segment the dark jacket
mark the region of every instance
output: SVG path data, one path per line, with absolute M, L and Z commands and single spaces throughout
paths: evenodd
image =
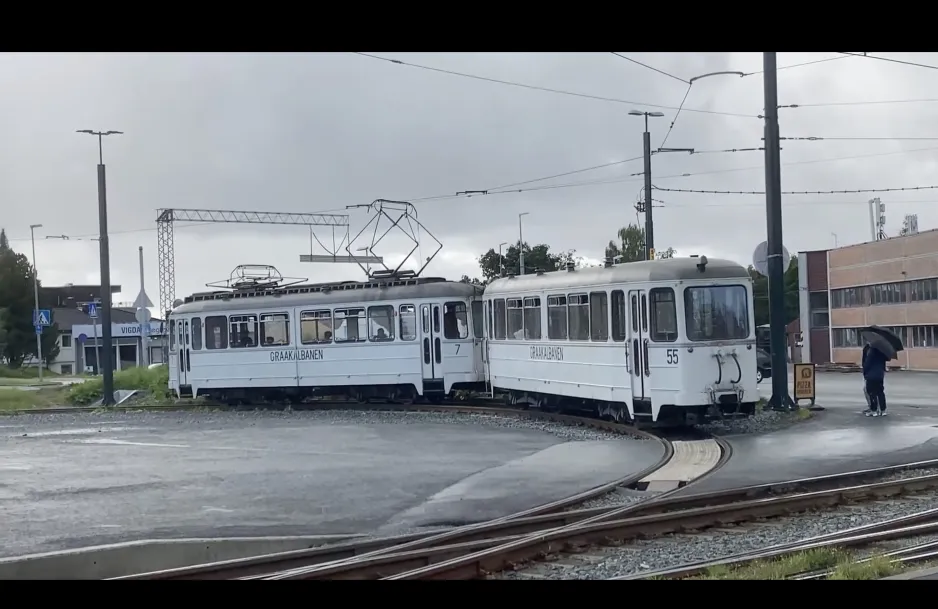
M 885 355 L 877 349 L 867 346 L 864 350 L 862 365 L 864 379 L 868 380 L 879 381 L 883 380 L 886 372 L 887 359 Z

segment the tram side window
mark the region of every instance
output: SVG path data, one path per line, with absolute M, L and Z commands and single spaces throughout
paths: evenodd
M 589 296 L 590 320 L 590 337 L 591 341 L 604 342 L 608 341 L 608 321 L 609 317 L 608 306 L 608 295 L 604 292 L 592 292 Z
M 493 301 L 494 305 L 494 327 L 495 331 L 494 338 L 498 340 L 505 340 L 506 336 L 506 316 L 505 299 L 497 299 Z
M 202 329 L 201 318 L 196 317 L 191 320 L 191 341 L 193 350 L 201 350 L 203 341 L 202 338 Z
M 445 339 L 465 339 L 469 337 L 468 316 L 468 310 L 466 304 L 462 302 L 448 302 L 444 304 L 443 326 Z
M 551 340 L 567 340 L 568 336 L 567 296 L 548 296 L 548 338 Z
M 334 311 L 335 325 L 335 334 L 334 339 L 336 343 L 359 342 L 365 342 L 367 333 L 367 321 L 365 317 L 365 310 L 362 308 L 352 308 L 348 309 L 337 309 Z
M 507 338 L 510 340 L 523 340 L 523 312 L 522 299 L 507 299 Z
M 289 315 L 286 313 L 260 314 L 260 333 L 261 345 L 266 346 L 285 346 L 290 344 L 290 337 L 289 326 L 290 328 Z
M 612 337 L 614 341 L 621 342 L 625 340 L 626 336 L 626 318 L 625 296 L 623 290 L 615 290 L 611 292 L 612 300 Z
M 541 326 L 541 299 L 537 297 L 524 298 L 524 331 L 526 340 L 540 340 L 542 335 Z
M 230 348 L 249 348 L 257 346 L 257 338 L 258 332 L 256 315 L 229 316 L 230 336 Z
M 332 342 L 333 338 L 333 329 L 332 312 L 329 310 L 318 310 L 316 311 L 303 311 L 300 315 L 300 325 L 301 343 L 305 345 L 312 344 L 327 344 Z
M 413 341 L 417 339 L 416 322 L 416 309 L 414 305 L 402 305 L 399 307 L 400 331 L 400 339 L 406 341 Z
M 175 320 L 170 320 L 170 334 L 169 332 L 170 339 L 170 350 L 174 350 L 176 346 L 176 324 Z
M 228 335 L 227 331 L 228 325 L 228 321 L 226 317 L 222 316 L 210 316 L 205 318 L 205 345 L 207 349 L 214 350 L 220 350 L 227 349 L 228 345 Z
M 484 325 L 483 302 L 478 300 L 476 301 L 472 301 L 471 306 L 471 312 L 473 332 L 474 338 L 480 339 L 484 338 Z
M 570 340 L 589 340 L 590 336 L 590 316 L 589 297 L 585 294 L 568 295 L 569 325 L 569 336 Z
M 670 288 L 655 288 L 650 291 L 651 310 L 650 314 L 651 320 L 651 339 L 656 342 L 675 342 L 678 337 L 675 297 L 674 291 Z
M 373 306 L 368 308 L 368 336 L 370 341 L 375 342 L 389 342 L 394 340 L 393 306 L 389 305 Z

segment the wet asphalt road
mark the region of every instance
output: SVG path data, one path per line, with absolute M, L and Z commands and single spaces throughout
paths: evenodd
M 2 557 L 123 541 L 156 538 L 338 534 L 399 532 L 409 527 L 439 524 L 459 524 L 504 515 L 581 491 L 653 465 L 663 453 L 659 443 L 618 440 L 567 442 L 555 435 L 527 428 L 502 428 L 455 422 L 398 424 L 343 420 L 339 414 L 288 417 L 252 413 L 120 413 L 90 416 L 64 415 L 0 418 L 0 508 L 5 526 L 0 536 Z
M 938 458 L 938 373 L 890 372 L 886 376 L 887 418 L 871 418 L 863 416 L 866 404 L 862 391 L 862 376 L 857 373 L 818 373 L 817 377 L 817 405 L 826 408 L 811 419 L 787 429 L 766 434 L 729 436 L 734 452 L 733 457 L 726 466 L 698 485 L 688 488 L 687 493 L 709 491 L 739 486 L 844 472 Z M 760 385 L 760 393 L 766 398 L 771 397 L 771 380 L 766 378 Z M 789 372 L 789 388 L 793 382 Z

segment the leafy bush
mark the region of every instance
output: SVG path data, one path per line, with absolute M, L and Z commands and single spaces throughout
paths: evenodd
M 114 390 L 142 390 L 148 392 L 153 400 L 159 402 L 171 400 L 173 396 L 168 385 L 168 367 L 164 365 L 151 369 L 143 367 L 137 367 L 114 372 Z M 88 405 L 102 398 L 103 392 L 103 381 L 101 377 L 93 377 L 84 382 L 71 385 L 67 397 L 68 402 L 75 405 Z

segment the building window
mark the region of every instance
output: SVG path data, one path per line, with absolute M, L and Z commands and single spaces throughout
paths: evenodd
M 70 334 L 61 334 L 61 348 L 70 348 L 72 345 L 72 338 Z
M 821 329 L 828 328 L 830 316 L 828 311 L 824 310 L 818 310 L 816 311 L 811 311 L 810 327 L 813 329 Z
M 938 326 L 932 325 L 926 326 L 911 326 L 912 341 L 910 346 L 913 348 L 938 348 Z
M 827 309 L 829 308 L 828 291 L 818 291 L 809 293 L 809 306 L 811 310 Z

